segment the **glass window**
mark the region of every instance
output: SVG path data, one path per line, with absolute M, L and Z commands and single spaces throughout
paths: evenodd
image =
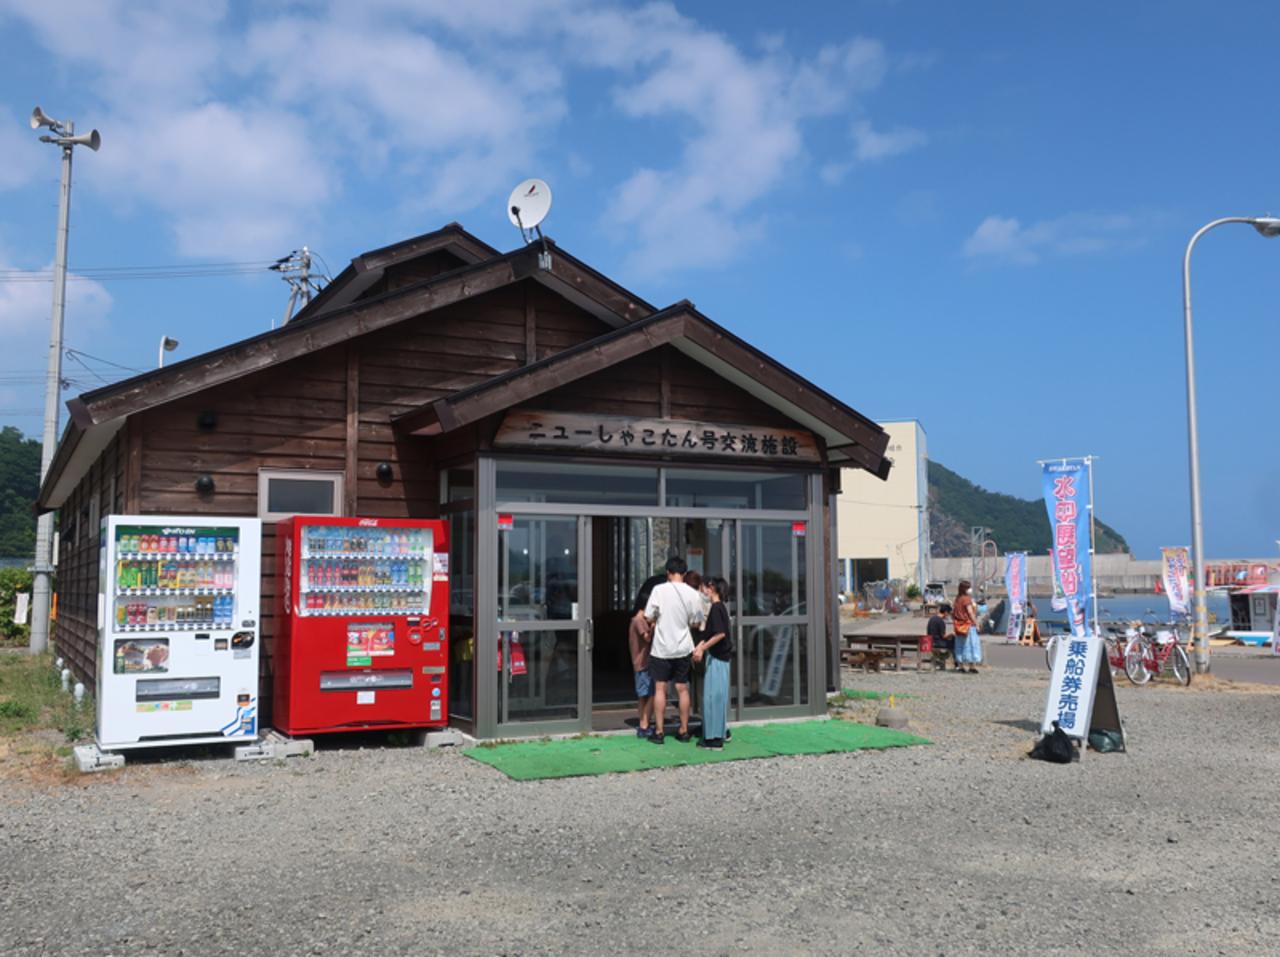
M 258 501 L 260 518 L 272 520 L 300 514 L 309 515 L 338 515 L 342 514 L 343 478 L 342 473 L 304 470 L 260 470 Z
M 501 462 L 497 464 L 497 499 L 499 503 L 518 502 L 657 506 L 658 488 L 658 472 L 654 467 L 596 465 L 559 461 L 535 462 Z
M 744 672 L 744 708 L 805 704 L 808 700 L 807 668 L 808 664 L 807 625 L 798 624 L 743 625 L 742 665 Z
M 807 591 L 804 537 L 798 536 L 792 522 L 744 522 L 741 527 L 743 614 L 750 616 L 805 616 Z
M 786 510 L 802 510 L 806 508 L 806 494 L 807 476 L 799 473 L 768 473 L 751 471 L 671 468 L 666 473 L 666 506 L 672 507 L 744 508 Z
M 569 620 L 578 618 L 578 519 L 573 517 L 559 518 L 515 517 L 509 529 L 499 530 L 499 548 L 498 617 L 503 620 L 516 621 Z
M 579 631 L 575 629 L 518 631 L 502 629 L 499 633 L 499 657 L 501 666 L 498 671 L 499 691 L 499 701 L 506 701 L 506 720 L 513 722 L 576 719 L 579 715 Z

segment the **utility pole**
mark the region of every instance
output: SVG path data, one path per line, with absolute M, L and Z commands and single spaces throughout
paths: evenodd
M 62 152 L 61 176 L 53 283 L 51 330 L 46 383 L 40 479 L 42 484 L 48 472 L 57 443 L 60 408 L 62 338 L 65 310 L 65 294 L 73 147 L 83 144 L 96 152 L 101 147 L 98 130 L 76 137 L 72 120 L 61 122 L 48 117 L 37 105 L 29 121 L 32 129 L 48 128 L 52 133 L 40 136 L 42 142 L 58 145 Z M 53 571 L 52 556 L 53 512 L 45 512 L 38 517 L 35 561 L 33 569 L 32 618 L 29 649 L 33 653 L 40 653 L 48 648 Z
M 282 325 L 289 323 L 300 300 L 303 307 L 311 301 L 312 296 L 320 291 L 322 287 L 312 276 L 311 269 L 312 255 L 306 245 L 299 250 L 295 250 L 285 257 L 281 258 L 268 268 L 281 274 L 281 278 L 290 286 L 291 292 L 285 308 Z

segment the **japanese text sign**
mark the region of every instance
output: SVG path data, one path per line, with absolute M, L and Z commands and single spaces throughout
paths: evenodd
M 613 454 L 712 456 L 765 461 L 819 463 L 821 455 L 814 436 L 806 431 L 771 427 L 710 423 L 675 419 L 640 419 L 618 416 L 526 411 L 508 412 L 494 440 L 495 446 L 606 452 Z
M 1103 640 L 1093 637 L 1064 636 L 1056 651 L 1050 687 L 1041 728 L 1042 733 L 1049 733 L 1055 720 L 1065 733 L 1081 740 L 1086 740 L 1089 732 L 1100 663 L 1103 658 Z
M 1065 601 L 1072 633 L 1077 636 L 1085 635 L 1087 604 L 1092 591 L 1090 554 L 1091 548 L 1089 513 L 1092 504 L 1085 500 L 1089 465 L 1086 459 L 1066 459 L 1043 463 L 1043 489 L 1051 529 L 1052 563 L 1056 589 Z

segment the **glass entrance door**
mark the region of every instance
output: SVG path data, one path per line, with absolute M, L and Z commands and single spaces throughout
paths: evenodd
M 742 705 L 745 709 L 801 706 L 809 703 L 808 626 L 806 543 L 807 526 L 801 521 L 738 521 L 738 618 L 740 639 L 737 682 Z
M 573 731 L 589 729 L 590 719 L 591 624 L 589 571 L 585 563 L 590 519 L 578 516 L 501 516 L 499 520 L 497 612 L 498 618 L 498 726 L 513 725 L 512 730 L 525 735 L 534 730 Z

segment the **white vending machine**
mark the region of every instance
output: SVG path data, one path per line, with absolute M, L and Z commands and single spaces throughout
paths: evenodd
M 261 523 L 259 519 L 177 516 L 112 516 L 103 519 L 98 612 L 99 640 L 96 694 L 98 747 L 107 750 L 215 742 L 240 743 L 257 739 L 259 674 Z

